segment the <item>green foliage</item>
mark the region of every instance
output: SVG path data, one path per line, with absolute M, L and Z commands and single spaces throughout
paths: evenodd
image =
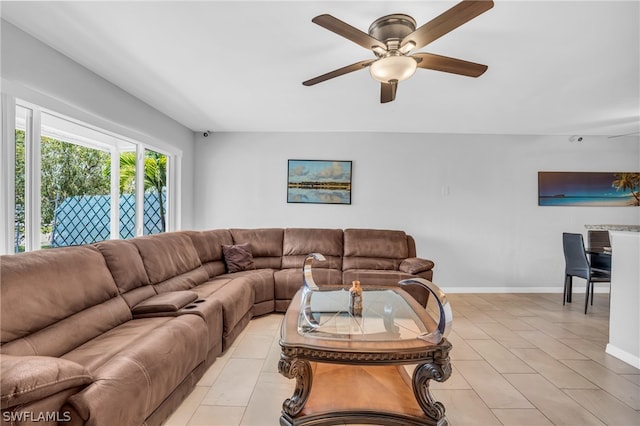
M 41 182 L 42 226 L 53 224 L 54 210 L 65 198 L 73 196 L 101 195 L 110 193 L 110 179 L 105 176 L 104 169 L 109 166 L 110 154 L 102 151 L 42 136 L 41 149 Z
M 147 149 L 145 153 L 143 180 L 144 178 L 144 192 L 152 191 L 157 193 L 159 201 L 160 214 L 162 221 L 162 232 L 166 230 L 165 208 L 162 197 L 163 190 L 166 186 L 166 178 L 167 156 Z M 135 193 L 136 164 L 136 152 L 125 152 L 120 154 L 120 180 L 119 184 L 121 193 Z
M 24 139 L 25 135 L 24 131 L 16 130 L 15 133 L 15 139 L 16 143 L 15 148 L 15 154 L 16 158 L 15 165 L 15 203 L 16 207 L 15 212 L 15 221 L 18 225 L 16 232 L 20 235 L 24 235 L 25 229 L 25 214 L 24 210 L 25 202 L 25 146 Z M 18 251 L 24 251 L 23 247 Z
M 145 153 L 144 187 L 145 191 L 154 190 L 162 190 L 166 185 L 166 172 L 167 156 L 148 150 Z M 136 152 L 125 152 L 120 155 L 120 193 L 135 193 L 135 176 L 136 156 Z
M 50 232 L 53 224 L 55 208 L 67 197 L 76 196 L 102 195 L 110 193 L 110 153 L 47 137 L 41 137 L 41 224 L 42 232 Z M 160 211 L 164 232 L 165 228 L 165 209 L 161 196 L 166 184 L 167 156 L 150 150 L 145 150 L 144 190 L 158 193 L 160 204 Z M 25 131 L 15 130 L 16 148 L 15 183 L 16 222 L 20 224 L 17 232 L 24 233 L 25 178 L 26 174 L 25 159 Z M 135 176 L 136 156 L 135 152 L 125 152 L 120 155 L 120 193 L 135 193 Z
M 612 186 L 616 188 L 617 191 L 623 191 L 630 190 L 635 200 L 635 205 L 640 205 L 640 173 L 619 173 L 615 175 L 616 179 L 613 183 Z

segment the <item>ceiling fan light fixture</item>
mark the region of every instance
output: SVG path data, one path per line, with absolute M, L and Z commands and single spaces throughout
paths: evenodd
M 374 46 L 370 49 L 378 56 L 383 56 L 387 51 L 381 47 L 379 46 Z
M 395 100 L 398 83 L 412 77 L 417 68 L 426 69 L 471 77 L 479 77 L 489 68 L 484 65 L 445 56 L 422 52 L 410 54 L 413 50 L 422 48 L 492 8 L 494 4 L 493 0 L 462 0 L 456 5 L 424 24 L 418 27 L 414 18 L 408 15 L 400 13 L 383 16 L 377 19 L 371 24 L 367 33 L 328 14 L 323 14 L 313 18 L 312 22 L 371 51 L 377 58 L 360 61 L 337 69 L 303 82 L 303 86 L 311 86 L 368 67 L 372 78 L 380 83 L 380 103 L 387 103 Z
M 399 82 L 410 78 L 415 72 L 417 68 L 417 64 L 416 60 L 410 57 L 400 55 L 396 56 L 394 55 L 381 58 L 377 60 L 370 65 L 370 73 L 373 79 L 383 83 L 388 83 L 393 80 Z
M 405 54 L 412 50 L 416 47 L 416 44 L 412 41 L 408 41 L 407 43 L 400 47 L 399 51 Z

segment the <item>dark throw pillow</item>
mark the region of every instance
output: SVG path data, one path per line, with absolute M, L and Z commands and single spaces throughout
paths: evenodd
M 230 273 L 255 269 L 250 244 L 246 243 L 245 244 L 231 245 L 222 245 L 222 247 L 224 258 L 227 268 L 227 272 Z

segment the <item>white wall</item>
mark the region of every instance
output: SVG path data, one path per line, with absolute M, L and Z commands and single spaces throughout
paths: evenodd
M 402 229 L 415 237 L 419 255 L 436 261 L 434 281 L 448 289 L 472 288 L 485 291 L 505 287 L 512 291 L 562 289 L 564 265 L 561 244 L 561 232 L 585 232 L 584 225 L 604 223 L 640 224 L 640 209 L 632 207 L 538 207 L 537 202 L 537 171 L 636 171 L 640 170 L 640 144 L 637 137 L 611 139 L 585 136 L 583 143 L 571 143 L 566 136 L 522 136 L 345 133 L 215 133 L 206 138 L 196 137 L 195 190 L 197 197 L 194 204 L 196 229 L 238 227 L 304 227 L 343 228 L 352 227 Z M 287 159 L 353 160 L 352 205 L 287 204 L 286 199 Z
M 52 110 L 109 131 L 156 147 L 174 152 L 181 152 L 183 167 L 181 179 L 181 228 L 193 228 L 193 183 L 194 139 L 193 132 L 116 86 L 5 21 L 0 19 L 1 35 L 1 60 L 2 92 Z
M 153 145 L 182 151 L 183 163 L 181 181 L 182 228 L 270 227 L 362 227 L 402 229 L 416 237 L 418 254 L 436 261 L 435 281 L 444 287 L 485 289 L 499 288 L 561 287 L 563 263 L 559 237 L 562 231 L 584 232 L 583 224 L 610 223 L 640 224 L 639 208 L 577 207 L 537 207 L 537 172 L 542 170 L 577 171 L 637 171 L 640 167 L 639 138 L 586 138 L 581 144 L 569 143 L 567 137 L 337 133 L 228 133 L 196 138 L 195 150 L 191 131 L 56 51 L 31 37 L 5 21 L 1 21 L 2 40 L 2 91 L 113 132 Z M 286 204 L 286 159 L 332 159 L 353 161 L 353 201 L 351 206 Z

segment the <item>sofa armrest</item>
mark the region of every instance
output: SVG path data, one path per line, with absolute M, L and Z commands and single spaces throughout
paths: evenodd
M 93 381 L 91 374 L 81 365 L 65 359 L 45 356 L 19 356 L 0 354 L 1 396 L 1 408 L 5 409 L 39 400 L 71 388 L 87 385 Z
M 435 266 L 433 261 L 420 258 L 414 257 L 412 258 L 408 258 L 403 260 L 399 266 L 399 270 L 406 273 L 415 274 L 431 270 Z
M 139 303 L 132 308 L 132 313 L 135 315 L 145 314 L 175 312 L 192 302 L 193 302 L 199 297 L 196 293 L 189 291 L 172 291 L 155 295 Z

